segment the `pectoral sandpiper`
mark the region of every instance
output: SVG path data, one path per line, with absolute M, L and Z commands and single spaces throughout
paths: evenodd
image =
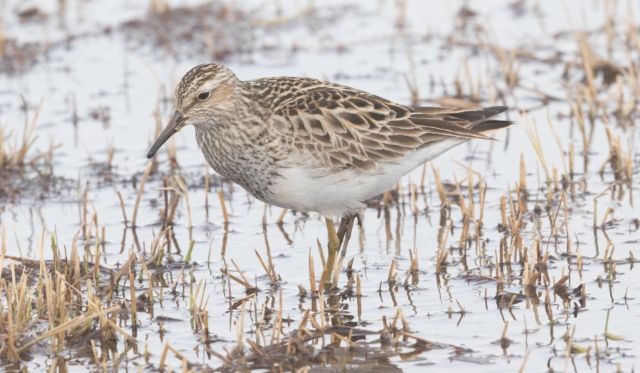
M 416 107 L 401 105 L 363 91 L 345 86 L 308 78 L 278 77 L 241 81 L 226 67 L 215 64 L 204 64 L 191 69 L 182 79 L 176 89 L 177 111 L 148 153 L 148 159 L 175 133 L 188 124 L 195 125 L 196 140 L 208 163 L 216 172 L 240 185 L 256 198 L 270 204 L 303 212 L 315 211 L 324 214 L 329 235 L 329 256 L 327 262 L 329 275 L 343 239 L 353 226 L 353 217 L 364 209 L 366 200 L 394 187 L 400 177 L 453 147 L 472 139 L 488 139 L 487 134 L 508 127 L 512 122 L 491 119 L 508 108 L 502 106 L 469 109 L 465 108 Z M 340 230 L 336 233 L 332 218 L 341 216 Z

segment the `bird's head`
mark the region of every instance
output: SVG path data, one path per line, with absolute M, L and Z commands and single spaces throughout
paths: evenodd
M 204 64 L 195 67 L 185 74 L 176 88 L 175 93 L 177 104 L 176 110 L 172 118 L 151 148 L 148 154 L 148 158 L 152 158 L 162 145 L 174 134 L 188 124 L 199 126 L 210 125 L 215 122 L 216 112 L 228 105 L 229 99 L 233 94 L 239 81 L 231 70 L 221 65 L 213 64 Z

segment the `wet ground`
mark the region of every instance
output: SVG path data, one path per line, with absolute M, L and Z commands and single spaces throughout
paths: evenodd
M 637 349 L 640 281 L 634 258 L 640 258 L 638 117 L 640 36 L 639 4 L 622 2 L 488 1 L 479 2 L 357 1 L 176 2 L 120 0 L 118 1 L 3 2 L 0 29 L 0 223 L 4 233 L 0 341 L 14 344 L 20 359 L 11 358 L 10 348 L 0 347 L 0 366 L 7 370 L 101 371 L 104 367 L 137 370 L 179 369 L 317 371 L 415 371 L 451 369 L 487 372 L 540 371 L 631 371 L 640 365 Z M 326 247 L 326 224 L 317 213 L 307 216 L 264 204 L 208 169 L 196 145 L 192 127 L 179 132 L 148 167 L 145 153 L 173 111 L 173 86 L 196 63 L 223 62 L 242 79 L 282 75 L 315 77 L 363 89 L 403 104 L 470 106 L 508 105 L 515 126 L 494 136 L 499 142 L 475 141 L 462 145 L 402 179 L 397 189 L 370 202 L 360 227 L 355 227 L 339 275 L 331 286 L 318 294 L 324 265 L 317 240 Z M 50 338 L 27 345 L 62 321 L 40 305 L 43 272 L 67 274 L 72 288 L 74 272 L 59 263 L 72 263 L 77 253 L 83 298 L 64 297 L 70 315 L 99 314 L 98 309 L 120 308 L 111 319 L 120 329 L 99 322 L 80 331 L 70 327 L 56 344 Z M 32 311 L 11 341 L 9 314 L 17 315 L 13 287 L 24 275 L 33 289 Z M 134 277 L 136 301 L 132 303 L 128 264 Z

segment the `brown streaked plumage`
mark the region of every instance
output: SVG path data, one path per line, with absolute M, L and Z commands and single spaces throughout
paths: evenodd
M 509 126 L 511 122 L 492 119 L 507 107 L 494 107 L 479 109 L 412 107 L 401 105 L 357 89 L 313 79 L 285 77 L 267 78 L 242 82 L 228 69 L 220 65 L 208 64 L 195 67 L 184 76 L 176 89 L 177 107 L 176 114 L 149 152 L 149 159 L 171 135 L 188 123 L 196 127 L 196 139 L 208 163 L 220 174 L 239 184 L 260 200 L 282 207 L 303 211 L 318 211 L 326 216 L 351 215 L 361 210 L 365 200 L 393 187 L 400 177 L 452 147 L 472 139 L 488 139 L 487 134 Z

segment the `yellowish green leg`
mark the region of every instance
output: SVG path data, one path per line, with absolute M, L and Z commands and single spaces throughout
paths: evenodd
M 328 234 L 328 256 L 325 267 L 325 271 L 324 282 L 330 282 L 333 269 L 337 256 L 339 250 L 341 245 L 341 240 L 336 230 L 332 219 L 328 218 L 325 218 Z M 345 220 L 345 219 L 343 218 L 340 225 L 341 229 Z
M 341 236 L 340 232 L 343 226 L 342 221 L 341 223 L 340 229 L 338 233 L 342 247 L 341 254 L 341 258 L 345 258 L 346 251 L 351 235 L 351 234 L 356 217 L 360 218 L 356 215 L 352 215 L 347 218 L 346 224 L 344 224 L 344 232 Z

